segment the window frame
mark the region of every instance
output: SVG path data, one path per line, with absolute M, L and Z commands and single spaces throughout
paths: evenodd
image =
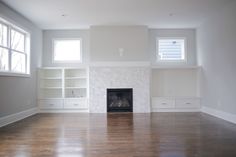
M 156 58 L 157 62 L 164 63 L 187 63 L 187 38 L 185 37 L 160 37 L 156 38 Z M 184 40 L 184 59 L 172 60 L 164 60 L 159 57 L 159 40 Z
M 8 70 L 1 70 L 0 68 L 0 76 L 13 76 L 26 77 L 30 77 L 31 75 L 30 67 L 31 63 L 31 57 L 30 59 L 31 51 L 31 33 L 25 29 L 21 27 L 20 27 L 9 20 L 6 19 L 2 17 L 0 17 L 0 24 L 6 26 L 7 28 L 7 46 L 4 46 L 0 45 L 1 48 L 7 49 L 8 53 Z M 12 55 L 15 51 L 15 53 L 23 54 L 25 57 L 25 72 L 21 72 L 13 71 L 12 68 Z M 11 32 L 12 30 L 17 32 L 23 35 L 24 37 L 24 50 L 22 51 L 16 50 L 12 48 L 11 43 Z
M 74 63 L 74 64 L 78 63 L 82 63 L 82 58 L 83 60 L 82 55 L 83 57 L 82 53 L 83 55 L 82 48 L 82 38 L 53 38 L 52 41 L 52 63 L 62 63 L 60 64 L 66 63 L 64 64 L 69 63 Z M 65 41 L 68 40 L 79 40 L 80 42 L 80 60 L 75 60 L 65 61 L 67 60 L 62 61 L 58 61 L 54 59 L 55 57 L 55 41 Z

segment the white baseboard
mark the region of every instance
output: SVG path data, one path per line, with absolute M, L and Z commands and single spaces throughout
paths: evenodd
M 175 109 L 177 108 L 169 109 L 165 109 L 153 108 L 152 107 L 151 112 L 201 112 L 201 110 L 199 109 Z
M 229 113 L 215 109 L 204 106 L 203 106 L 201 110 L 202 112 L 222 119 L 236 124 L 236 115 L 234 114 Z
M 38 113 L 38 108 L 33 108 L 31 109 L 17 113 L 13 114 L 0 118 L 0 127 L 6 126 L 7 125 L 18 121 L 28 117 L 30 116 Z
M 0 118 L 0 127 L 6 126 L 7 125 L 18 121 L 28 117 L 35 114 L 40 113 L 79 113 L 84 112 L 82 113 L 87 113 L 90 111 L 86 110 L 44 110 L 38 111 L 38 108 L 33 108 L 31 109 L 17 113 Z M 204 106 L 204 107 L 201 108 L 201 110 L 197 109 L 152 109 L 151 113 L 152 112 L 201 112 L 217 117 L 222 119 L 236 124 L 236 115 L 215 109 Z

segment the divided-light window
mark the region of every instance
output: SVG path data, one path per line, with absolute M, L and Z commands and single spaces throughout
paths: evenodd
M 6 73 L 4 74 L 10 73 L 29 74 L 30 60 L 29 44 L 30 40 L 30 34 L 25 31 L 12 24 L 5 20 L 1 19 L 0 20 L 0 73 Z
M 81 40 L 79 39 L 54 39 L 53 42 L 53 54 L 54 52 L 53 58 L 53 62 L 81 62 Z
M 157 55 L 158 61 L 185 61 L 186 59 L 185 39 L 183 38 L 173 39 L 175 38 L 169 38 L 167 39 L 158 39 L 157 42 Z

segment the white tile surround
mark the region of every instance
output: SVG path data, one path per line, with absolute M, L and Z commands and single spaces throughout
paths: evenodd
M 91 67 L 89 73 L 90 88 L 89 86 L 90 93 L 89 97 L 90 101 L 89 104 L 90 112 L 93 113 L 106 113 L 107 111 L 106 96 L 106 92 L 107 88 L 133 88 L 133 112 L 136 113 L 149 113 L 150 111 L 150 68 L 146 67 L 95 67 Z

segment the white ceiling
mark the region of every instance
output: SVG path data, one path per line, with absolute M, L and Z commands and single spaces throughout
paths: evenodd
M 152 28 L 195 28 L 201 24 L 204 19 L 205 19 L 227 3 L 234 0 L 1 0 L 6 4 L 32 21 L 42 29 L 74 29 L 87 28 L 92 25 L 146 25 Z M 67 16 L 62 17 L 63 14 Z

